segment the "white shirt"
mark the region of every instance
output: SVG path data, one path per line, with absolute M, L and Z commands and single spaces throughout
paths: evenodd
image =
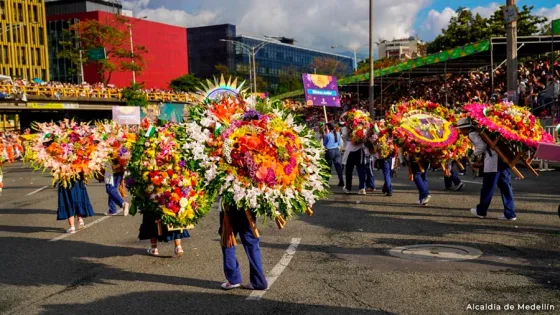
M 489 148 L 487 144 L 483 141 L 478 132 L 473 131 L 469 133 L 468 137 L 475 147 L 474 154 L 479 155 L 484 154 L 484 173 L 494 173 L 498 171 L 498 160 L 499 158 L 497 153 L 493 150 Z
M 104 176 L 105 184 L 114 186 L 114 182 L 113 171 L 112 166 L 110 162 L 106 162 L 105 165 L 105 171 Z

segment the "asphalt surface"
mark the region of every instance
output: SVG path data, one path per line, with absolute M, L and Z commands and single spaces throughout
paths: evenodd
M 183 242 L 185 256 L 172 259 L 173 245 L 160 244 L 160 258 L 148 257 L 144 249 L 150 245 L 137 239 L 141 217 L 112 217 L 105 219 L 106 197 L 103 184 L 92 183 L 87 187 L 97 216 L 86 220 L 86 224 L 96 222 L 82 231 L 54 242 L 67 229 L 66 222 L 56 220 L 57 194 L 50 186 L 50 176 L 29 170 L 18 163 L 4 167 L 4 189 L 0 197 L 0 313 L 5 314 L 423 314 L 525 313 L 517 308 L 519 304 L 551 305 L 556 309 L 530 314 L 560 314 L 560 220 L 556 214 L 560 199 L 560 173 L 548 172 L 513 183 L 519 221 L 503 222 L 495 219 L 501 212 L 501 198 L 495 195 L 489 217 L 483 220 L 472 217 L 467 210 L 477 204 L 481 181 L 464 175 L 467 187 L 461 192 L 444 191 L 442 172 L 430 173 L 430 185 L 433 198 L 429 206 L 416 206 L 417 192 L 402 171 L 395 181 L 393 197 L 385 197 L 379 192 L 366 196 L 346 195 L 336 186 L 331 196 L 314 207 L 315 215 L 289 221 L 285 229 L 279 231 L 273 223 L 259 221 L 265 272 L 283 270 L 269 290 L 259 300 L 246 300 L 253 292 L 245 290 L 222 291 L 220 285 L 224 280 L 218 234 L 218 213 L 214 210 L 192 230 L 190 239 Z M 478 259 L 455 262 L 428 262 L 392 257 L 387 252 L 393 247 L 417 244 L 440 244 L 469 246 L 484 252 Z M 243 250 L 239 248 L 238 257 L 244 273 L 244 279 L 248 279 L 248 263 Z M 293 257 L 285 252 L 293 239 L 301 239 Z M 502 311 L 474 311 L 469 308 L 488 304 Z M 285 269 L 276 265 L 287 256 L 292 257 Z M 514 311 L 503 311 L 507 304 L 515 305 Z M 379 186 L 380 173 L 376 171 Z

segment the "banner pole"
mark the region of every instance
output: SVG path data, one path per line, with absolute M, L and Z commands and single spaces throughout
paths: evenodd
M 326 106 L 323 106 L 324 113 L 325 123 L 328 123 L 328 119 L 327 115 Z

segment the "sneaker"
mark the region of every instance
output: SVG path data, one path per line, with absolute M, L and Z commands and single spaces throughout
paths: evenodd
M 337 186 L 340 187 L 344 187 L 344 182 L 339 182 Z
M 461 176 L 465 176 L 465 172 L 460 172 L 459 175 Z
M 502 213 L 498 218 L 498 220 L 509 221 L 516 221 L 517 219 L 517 217 L 509 218 L 505 217 L 504 213 L 503 215 Z
M 465 184 L 461 182 L 461 183 L 453 189 L 456 191 L 460 191 L 464 188 Z
M 224 282 L 226 283 L 222 283 L 221 287 L 222 289 L 227 291 L 228 290 L 239 288 L 241 287 L 241 284 L 231 284 L 228 282 Z
M 109 210 L 103 213 L 105 214 L 103 215 L 108 216 L 116 216 L 117 214 L 116 212 L 114 213 Z
M 367 193 L 365 189 L 360 189 L 362 190 L 359 190 L 358 194 L 361 195 L 367 195 Z
M 385 194 L 385 196 L 390 197 L 393 195 L 391 194 L 393 193 L 389 192 Z
M 483 219 L 486 217 L 484 216 L 478 215 L 477 210 L 476 208 L 471 208 L 473 209 L 470 209 L 471 214 L 481 219 Z
M 429 195 L 423 199 L 418 201 L 418 204 L 423 205 L 427 205 L 431 199 L 431 195 Z
M 123 205 L 123 214 L 124 216 L 128 216 L 130 207 L 130 203 L 126 202 Z
M 76 230 L 74 226 L 72 226 L 66 230 L 67 235 L 68 234 L 72 234 L 76 233 Z
M 343 191 L 344 193 L 349 194 L 350 194 L 350 191 L 346 188 L 344 186 Z

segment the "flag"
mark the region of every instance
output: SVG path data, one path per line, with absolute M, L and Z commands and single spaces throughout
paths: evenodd
M 152 125 L 151 124 L 147 131 L 145 135 L 145 137 L 151 138 L 155 133 L 155 131 L 156 131 L 154 126 Z
M 559 19 L 552 21 L 552 34 L 555 35 L 560 35 L 560 19 Z

